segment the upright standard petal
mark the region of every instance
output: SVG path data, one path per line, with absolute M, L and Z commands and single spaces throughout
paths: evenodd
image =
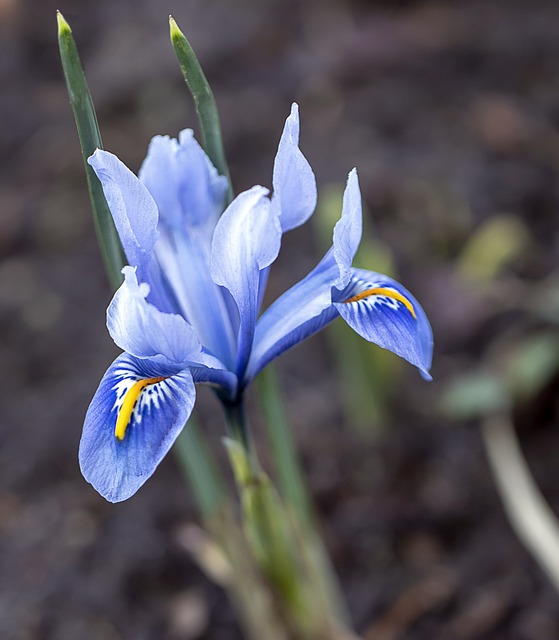
M 298 105 L 293 103 L 290 115 L 287 119 L 279 144 L 273 171 L 273 187 L 272 206 L 278 210 L 281 227 L 283 232 L 296 228 L 306 222 L 313 212 L 316 206 L 317 198 L 316 182 L 314 174 L 308 162 L 299 148 L 299 114 Z
M 135 175 L 113 154 L 98 149 L 88 160 L 100 181 L 112 215 L 127 258 L 130 264 L 139 268 L 139 276 L 145 281 L 154 246 L 158 236 L 157 226 L 158 222 L 158 212 L 156 204 L 147 189 Z
M 333 234 L 333 249 L 340 276 L 334 285 L 338 288 L 344 288 L 349 283 L 351 266 L 362 237 L 362 201 L 357 172 L 355 168 L 349 173 L 343 197 L 342 216 L 335 226 Z
M 119 502 L 132 496 L 153 473 L 176 439 L 189 417 L 195 400 L 195 389 L 190 371 L 165 368 L 148 360 L 140 360 L 123 353 L 111 365 L 103 378 L 87 412 L 79 452 L 79 460 L 82 473 L 100 494 L 111 502 Z
M 107 310 L 107 325 L 110 335 L 118 346 L 128 353 L 139 358 L 152 358 L 162 356 L 167 362 L 175 364 L 201 361 L 201 346 L 195 331 L 181 315 L 162 312 L 146 300 L 150 285 L 138 283 L 135 268 L 128 266 L 123 269 L 125 280 L 114 296 Z
M 194 138 L 191 129 L 180 133 L 179 140 L 159 135 L 151 141 L 147 156 L 140 170 L 139 176 L 154 198 L 159 210 L 160 220 L 160 237 L 155 249 L 154 258 L 164 274 L 168 292 L 178 310 L 196 330 L 202 343 L 232 368 L 235 363 L 236 339 L 236 311 L 231 315 L 227 306 L 228 293 L 216 286 L 210 275 L 211 240 L 216 223 L 225 206 L 225 199 L 228 186 L 227 179 L 219 175 L 202 149 Z
M 392 279 L 377 273 L 353 268 L 350 282 L 346 289 L 336 296 L 335 307 L 344 319 L 359 335 L 376 344 L 395 353 L 419 368 L 424 379 L 431 380 L 429 370 L 431 366 L 433 346 L 433 337 L 431 328 L 425 313 L 416 299 L 401 285 Z
M 179 141 L 168 136 L 156 136 L 151 141 L 146 158 L 139 172 L 139 178 L 148 189 L 156 203 L 163 223 L 170 228 L 177 229 L 186 234 L 193 228 L 205 228 L 211 236 L 216 223 L 225 206 L 225 200 L 228 186 L 227 179 L 219 174 L 203 150 L 194 138 L 192 130 L 184 130 L 179 135 Z
M 357 173 L 355 169 L 349 174 L 343 199 L 342 214 L 334 229 L 332 247 L 311 273 L 285 293 L 262 314 L 257 323 L 254 339 L 254 346 L 245 378 L 245 384 L 256 375 L 266 364 L 286 350 L 318 331 L 327 323 L 337 316 L 337 311 L 332 306 L 332 287 L 343 288 L 348 284 L 351 273 L 351 263 L 359 245 L 362 229 L 362 217 L 361 198 Z
M 220 287 L 212 280 L 210 271 L 211 257 L 211 238 L 204 233 L 182 234 L 178 232 L 170 233 L 163 231 L 155 252 L 155 258 L 165 276 L 168 288 L 181 314 L 194 328 L 203 345 L 232 369 L 235 365 L 238 323 L 237 318 L 238 312 L 228 291 Z
M 259 300 L 260 272 L 271 264 L 278 255 L 281 239 L 281 228 L 276 214 L 270 206 L 270 202 L 267 196 L 268 191 L 262 187 L 253 187 L 252 189 L 239 195 L 229 206 L 220 219 L 215 229 L 212 246 L 211 267 L 212 278 L 215 283 L 226 288 L 231 294 L 237 305 L 240 320 L 238 340 L 236 371 L 241 376 L 247 363 L 252 344 Z

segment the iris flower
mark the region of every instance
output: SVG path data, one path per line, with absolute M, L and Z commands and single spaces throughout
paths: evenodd
M 334 229 L 332 247 L 309 274 L 280 297 L 259 316 L 269 269 L 279 253 L 282 234 L 305 223 L 315 210 L 317 195 L 314 173 L 299 148 L 299 118 L 297 105 L 293 105 L 281 137 L 273 169 L 273 193 L 258 185 L 240 194 L 226 207 L 227 179 L 219 175 L 189 129 L 180 133 L 178 140 L 165 136 L 154 137 L 137 177 L 116 156 L 98 149 L 88 160 L 100 181 L 128 261 L 123 270 L 124 280 L 106 311 L 108 332 L 123 352 L 108 368 L 87 411 L 79 453 L 82 474 L 111 503 L 128 499 L 151 476 L 187 422 L 195 401 L 195 382 L 212 384 L 225 404 L 241 403 L 244 390 L 267 363 L 340 316 L 362 337 L 392 351 L 415 365 L 428 380 L 432 354 L 432 332 L 424 311 L 410 292 L 389 277 L 351 266 L 363 232 L 361 198 L 356 169 L 350 172 L 344 194 L 341 216 Z

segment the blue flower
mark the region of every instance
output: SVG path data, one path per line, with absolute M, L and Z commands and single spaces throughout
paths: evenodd
M 351 267 L 361 238 L 362 212 L 357 172 L 353 169 L 347 180 L 341 217 L 334 229 L 332 247 L 314 269 L 258 317 L 270 267 L 279 253 L 282 234 L 303 224 L 315 210 L 317 195 L 314 174 L 299 148 L 298 108 L 294 104 L 281 137 L 273 171 L 273 195 L 260 185 L 240 194 L 225 209 L 227 182 L 217 172 L 189 129 L 181 133 L 178 140 L 159 136 L 154 138 L 137 177 L 111 153 L 99 150 L 88 160 L 101 183 L 129 264 L 123 270 L 124 280 L 107 310 L 107 326 L 113 340 L 124 351 L 107 370 L 86 414 L 79 455 L 83 476 L 110 502 L 126 500 L 150 477 L 187 422 L 195 400 L 195 382 L 211 383 L 225 402 L 239 402 L 245 388 L 266 364 L 340 315 L 358 334 L 412 362 L 428 380 L 432 354 L 432 332 L 424 312 L 411 293 L 387 276 Z

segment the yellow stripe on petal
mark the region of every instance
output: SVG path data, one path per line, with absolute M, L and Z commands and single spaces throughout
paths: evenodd
M 410 312 L 414 319 L 417 319 L 416 313 L 412 304 L 408 299 L 396 290 L 380 287 L 366 290 L 344 301 L 346 304 L 358 301 L 374 295 L 388 297 L 394 299 L 403 304 Z
M 166 379 L 165 377 L 154 377 L 156 378 L 143 379 L 136 382 L 127 390 L 124 396 L 123 401 L 118 414 L 115 430 L 115 436 L 120 442 L 124 439 L 133 411 L 140 396 L 145 387 L 158 383 Z

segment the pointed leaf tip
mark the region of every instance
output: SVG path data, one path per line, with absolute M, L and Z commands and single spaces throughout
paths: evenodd
M 184 38 L 184 35 L 173 16 L 171 15 L 169 16 L 170 34 L 171 40 L 174 40 L 178 38 Z
M 94 214 L 95 224 L 102 252 L 109 277 L 116 290 L 122 281 L 120 270 L 126 262 L 118 236 L 100 182 L 95 176 L 91 167 L 87 164 L 87 160 L 102 144 L 93 102 L 86 81 L 76 45 L 69 25 L 60 12 L 57 12 L 59 48 L 63 70 L 68 90 L 70 101 L 76 124 L 85 167 L 90 198 Z
M 202 144 L 208 156 L 220 174 L 227 177 L 229 184 L 228 201 L 232 201 L 232 190 L 230 182 L 229 173 L 222 142 L 220 123 L 214 96 L 197 58 L 186 37 L 172 16 L 170 16 L 170 39 L 187 85 L 194 100 L 202 135 Z
M 62 14 L 58 9 L 57 11 L 57 16 L 58 32 L 60 36 L 66 34 L 71 34 L 72 32 L 70 26 Z

